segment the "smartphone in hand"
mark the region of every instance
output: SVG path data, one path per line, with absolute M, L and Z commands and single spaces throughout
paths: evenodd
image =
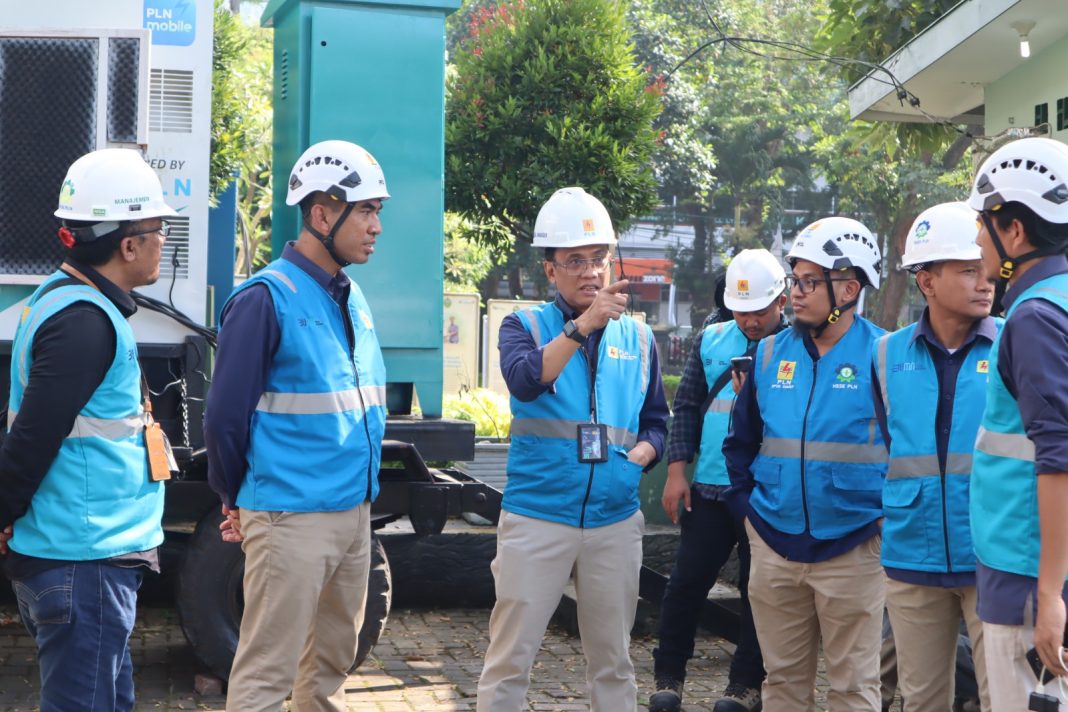
M 1046 684 L 1056 676 L 1047 669 L 1046 670 L 1036 649 L 1033 647 L 1026 652 L 1025 657 L 1034 673 L 1036 680 L 1041 676 L 1041 683 Z
M 753 361 L 753 356 L 739 356 L 731 359 L 731 368 L 734 373 L 741 374 L 748 372 Z

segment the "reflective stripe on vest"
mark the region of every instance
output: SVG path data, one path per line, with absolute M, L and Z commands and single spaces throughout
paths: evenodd
M 1031 462 L 1035 462 L 1035 450 L 1034 443 L 1026 435 L 992 432 L 980 426 L 976 442 L 976 449 L 992 456 L 1011 458 Z
M 308 415 L 315 414 L 338 413 L 348 411 L 362 411 L 369 407 L 386 405 L 386 386 L 365 386 L 336 392 L 312 393 L 268 392 L 261 395 L 255 410 L 263 412 Z
M 529 308 L 522 310 L 527 318 L 527 323 L 530 328 L 530 332 L 536 346 L 540 347 L 543 345 L 541 336 L 541 332 L 539 324 L 533 310 Z
M 886 334 L 879 339 L 877 345 L 877 368 L 881 394 L 885 412 L 889 416 L 890 402 L 888 388 L 887 354 L 888 348 L 888 340 L 892 334 Z M 931 472 L 938 472 L 937 463 L 936 466 Z
M 886 462 L 886 448 L 882 445 L 866 445 L 805 440 L 804 444 L 805 460 L 812 460 L 856 464 L 882 464 Z M 774 438 L 765 438 L 760 449 L 760 454 L 764 456 L 797 459 L 801 455 L 802 439 Z
M 577 436 L 577 426 L 582 425 L 588 425 L 588 421 L 580 421 L 538 418 L 526 418 L 513 421 L 510 432 L 511 436 L 533 436 L 574 440 Z M 619 446 L 630 449 L 637 443 L 637 434 L 618 427 L 606 426 L 610 443 Z
M 734 400 L 716 398 L 711 403 L 708 409 L 708 411 L 716 413 L 731 413 L 735 402 Z
M 108 440 L 122 440 L 134 436 L 145 429 L 145 416 L 134 416 L 118 419 L 109 419 L 95 418 L 79 415 L 75 419 L 73 427 L 67 438 L 101 437 Z M 12 426 L 18 411 L 8 410 L 8 430 Z
M 891 458 L 887 478 L 894 479 L 916 477 L 932 477 L 933 473 L 938 473 L 940 469 L 937 455 L 921 455 L 916 456 L 899 457 Z M 973 458 L 971 453 L 948 453 L 946 460 L 946 473 L 949 474 L 970 476 Z

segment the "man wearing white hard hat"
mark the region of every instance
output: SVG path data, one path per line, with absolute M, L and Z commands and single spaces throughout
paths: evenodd
M 533 246 L 545 249 L 544 271 L 558 291 L 554 301 L 507 316 L 500 329 L 500 364 L 511 395 L 511 443 L 493 572 L 497 599 L 490 621 L 490 642 L 478 688 L 478 712 L 517 712 L 525 708 L 531 670 L 546 628 L 568 582 L 573 576 L 592 707 L 597 712 L 635 712 L 638 692 L 628 646 L 637 605 L 644 519 L 639 507 L 638 488 L 643 472 L 657 463 L 663 450 L 668 412 L 652 330 L 625 314 L 627 281 L 609 283 L 616 239 L 609 213 L 599 200 L 578 187 L 557 190 L 540 209 L 535 225 Z
M 134 333 L 126 320 L 137 310 L 129 291 L 158 280 L 161 252 L 174 212 L 164 201 L 159 179 L 138 152 L 126 149 L 105 149 L 86 154 L 71 165 L 60 188 L 56 216 L 62 220 L 59 237 L 65 248 L 65 262 L 29 297 L 12 346 L 8 434 L 0 451 L 0 553 L 7 553 L 4 570 L 14 587 L 22 620 L 37 644 L 42 710 L 130 711 L 135 704 L 129 638 L 134 623 L 137 592 L 145 571 L 159 572 L 158 546 L 162 543 L 163 481 L 171 475 L 168 466 L 150 467 L 152 459 L 166 455 L 162 431 L 149 417 Z
M 998 279 L 997 292 L 1006 307 L 1006 321 L 991 351 L 986 405 L 975 446 L 970 495 L 972 535 L 977 559 L 978 613 L 983 622 L 986 665 L 992 710 L 1053 709 L 1068 702 L 1068 662 L 1065 653 L 1065 580 L 1068 575 L 1068 408 L 1068 206 L 1068 146 L 1047 138 L 1028 138 L 1010 142 L 990 155 L 978 170 L 968 202 L 980 214 L 979 243 L 986 268 Z M 1057 677 L 1038 691 L 1041 668 Z
M 953 708 L 956 653 L 961 617 L 965 620 L 971 640 L 982 710 L 989 712 L 982 629 L 976 610 L 975 559 L 969 521 L 969 495 L 973 448 L 986 397 L 991 348 L 1002 323 L 989 315 L 994 295 L 993 276 L 986 272 L 976 238 L 975 211 L 963 203 L 946 203 L 927 209 L 915 219 L 907 238 L 901 266 L 912 273 L 928 305 L 918 322 L 879 339 L 874 362 L 874 394 L 890 459 L 883 495 L 884 514 L 882 560 L 887 576 L 886 602 L 896 648 L 899 685 L 906 712 Z
M 378 491 L 378 473 L 386 415 L 386 373 L 370 310 L 357 284 L 341 268 L 369 261 L 381 230 L 380 210 L 389 197 L 382 169 L 368 151 L 350 142 L 333 140 L 311 145 L 291 170 L 286 203 L 301 210 L 302 222 L 298 240 L 288 243 L 280 257 L 240 286 L 230 298 L 222 313 L 216 365 L 204 419 L 210 483 L 223 501 L 222 535 L 226 541 L 241 541 L 245 553 L 244 612 L 227 697 L 227 709 L 236 712 L 279 710 L 292 689 L 293 710 L 346 710 L 344 682 L 355 658 L 365 605 L 370 559 L 370 505 Z
M 734 407 L 731 428 L 723 448 L 732 485 L 727 498 L 736 516 L 745 517 L 751 557 L 749 596 L 767 674 L 762 690 L 763 708 L 776 712 L 813 710 L 816 666 L 821 637 L 830 688 L 827 699 L 830 712 L 879 711 L 879 656 L 884 593 L 883 571 L 879 561 L 881 496 L 887 458 L 875 415 L 870 366 L 874 341 L 885 332 L 854 312 L 863 288 L 879 286 L 881 255 L 873 234 L 857 220 L 832 216 L 809 225 L 797 235 L 787 256 L 792 272 L 787 278 L 794 314 L 794 327 L 760 341 Z
M 668 475 L 661 501 L 670 519 L 681 526 L 677 557 L 661 604 L 659 646 L 653 651 L 656 692 L 650 697 L 649 712 L 676 712 L 680 710 L 687 663 L 693 654 L 695 632 L 704 603 L 730 553 L 737 544 L 741 601 L 739 638 L 722 698 L 716 704 L 713 712 L 749 712 L 760 706 L 760 688 L 765 674 L 748 599 L 749 545 L 743 528 L 732 515 L 723 497 L 730 484 L 721 447 L 728 430 L 735 396 L 758 341 L 785 328 L 785 271 L 777 259 L 766 249 L 743 250 L 731 260 L 726 271 L 724 306 L 733 313 L 733 320 L 710 324 L 696 337 L 675 395 L 667 453 Z M 685 468 L 699 450 L 692 486 L 686 479 Z

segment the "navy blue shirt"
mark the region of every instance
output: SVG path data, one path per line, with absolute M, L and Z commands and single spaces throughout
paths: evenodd
M 814 538 L 808 531 L 795 535 L 783 533 L 770 526 L 749 504 L 749 496 L 756 484 L 750 468 L 763 442 L 764 424 L 758 404 L 751 363 L 750 369 L 734 404 L 730 429 L 722 447 L 731 483 L 727 496 L 728 504 L 736 518 L 747 517 L 758 534 L 774 551 L 785 559 L 805 563 L 813 563 L 830 560 L 851 550 L 880 532 L 880 522 L 876 520 L 837 539 L 825 540 Z M 795 325 L 810 357 L 816 362 L 820 356 L 807 328 Z
M 266 391 L 266 383 L 281 334 L 269 288 L 258 284 L 239 292 L 228 302 L 221 315 L 216 362 L 206 404 L 204 432 L 208 461 L 208 482 L 228 507 L 233 507 L 247 468 L 246 455 L 249 443 L 251 420 L 261 395 Z M 317 282 L 341 306 L 347 301 L 351 282 L 342 269 L 332 276 L 294 248 L 294 242 L 288 242 L 281 257 L 298 266 Z M 351 345 L 353 337 L 347 310 L 342 309 Z
M 939 387 L 939 395 L 936 411 L 934 436 L 940 468 L 944 472 L 953 417 L 956 386 L 960 368 L 977 339 L 984 339 L 990 344 L 997 338 L 997 324 L 992 317 L 976 320 L 967 334 L 961 346 L 951 354 L 934 333 L 930 323 L 929 311 L 925 309 L 912 335 L 912 343 L 922 339 L 932 359 Z M 948 588 L 975 586 L 975 572 L 942 573 L 885 567 L 888 577 L 905 583 Z M 877 369 L 872 365 L 872 387 L 876 415 L 888 452 L 891 442 Z
M 1043 298 L 1028 299 L 1007 319 L 1002 329 L 998 351 L 998 372 L 1019 407 L 1027 436 L 1035 445 L 1035 468 L 1038 475 L 1068 473 L 1068 313 Z M 991 569 L 980 564 L 977 568 L 978 612 L 982 621 L 1005 625 L 1024 625 L 1024 611 L 1036 611 L 1037 579 Z M 1003 301 L 1007 311 L 1022 293 L 1040 281 L 1056 275 L 1068 273 L 1068 259 L 1062 254 L 1039 259 L 1007 291 Z M 1062 595 L 1068 603 L 1068 584 Z
M 533 337 L 523 326 L 517 315 L 509 314 L 502 322 L 499 335 L 500 366 L 509 391 L 517 400 L 530 403 L 545 392 L 555 393 L 555 382 L 544 384 L 540 382 L 544 346 L 538 348 Z M 656 454 L 645 470 L 651 469 L 660 459 L 664 451 L 669 411 L 661 377 L 656 345 L 654 340 L 650 345 L 650 374 L 649 385 L 639 417 L 638 441 L 646 441 L 652 445 Z M 594 362 L 604 329 L 590 333 L 585 346 L 587 357 Z M 575 319 L 579 314 L 558 295 L 554 301 L 566 320 Z

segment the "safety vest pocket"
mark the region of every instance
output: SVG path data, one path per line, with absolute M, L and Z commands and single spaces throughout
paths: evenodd
M 924 482 L 922 478 L 887 479 L 883 492 L 884 515 L 882 560 L 885 565 L 896 567 L 907 567 L 911 565 L 932 563 L 931 518 L 926 510 L 928 505 L 924 502 L 923 489 Z

